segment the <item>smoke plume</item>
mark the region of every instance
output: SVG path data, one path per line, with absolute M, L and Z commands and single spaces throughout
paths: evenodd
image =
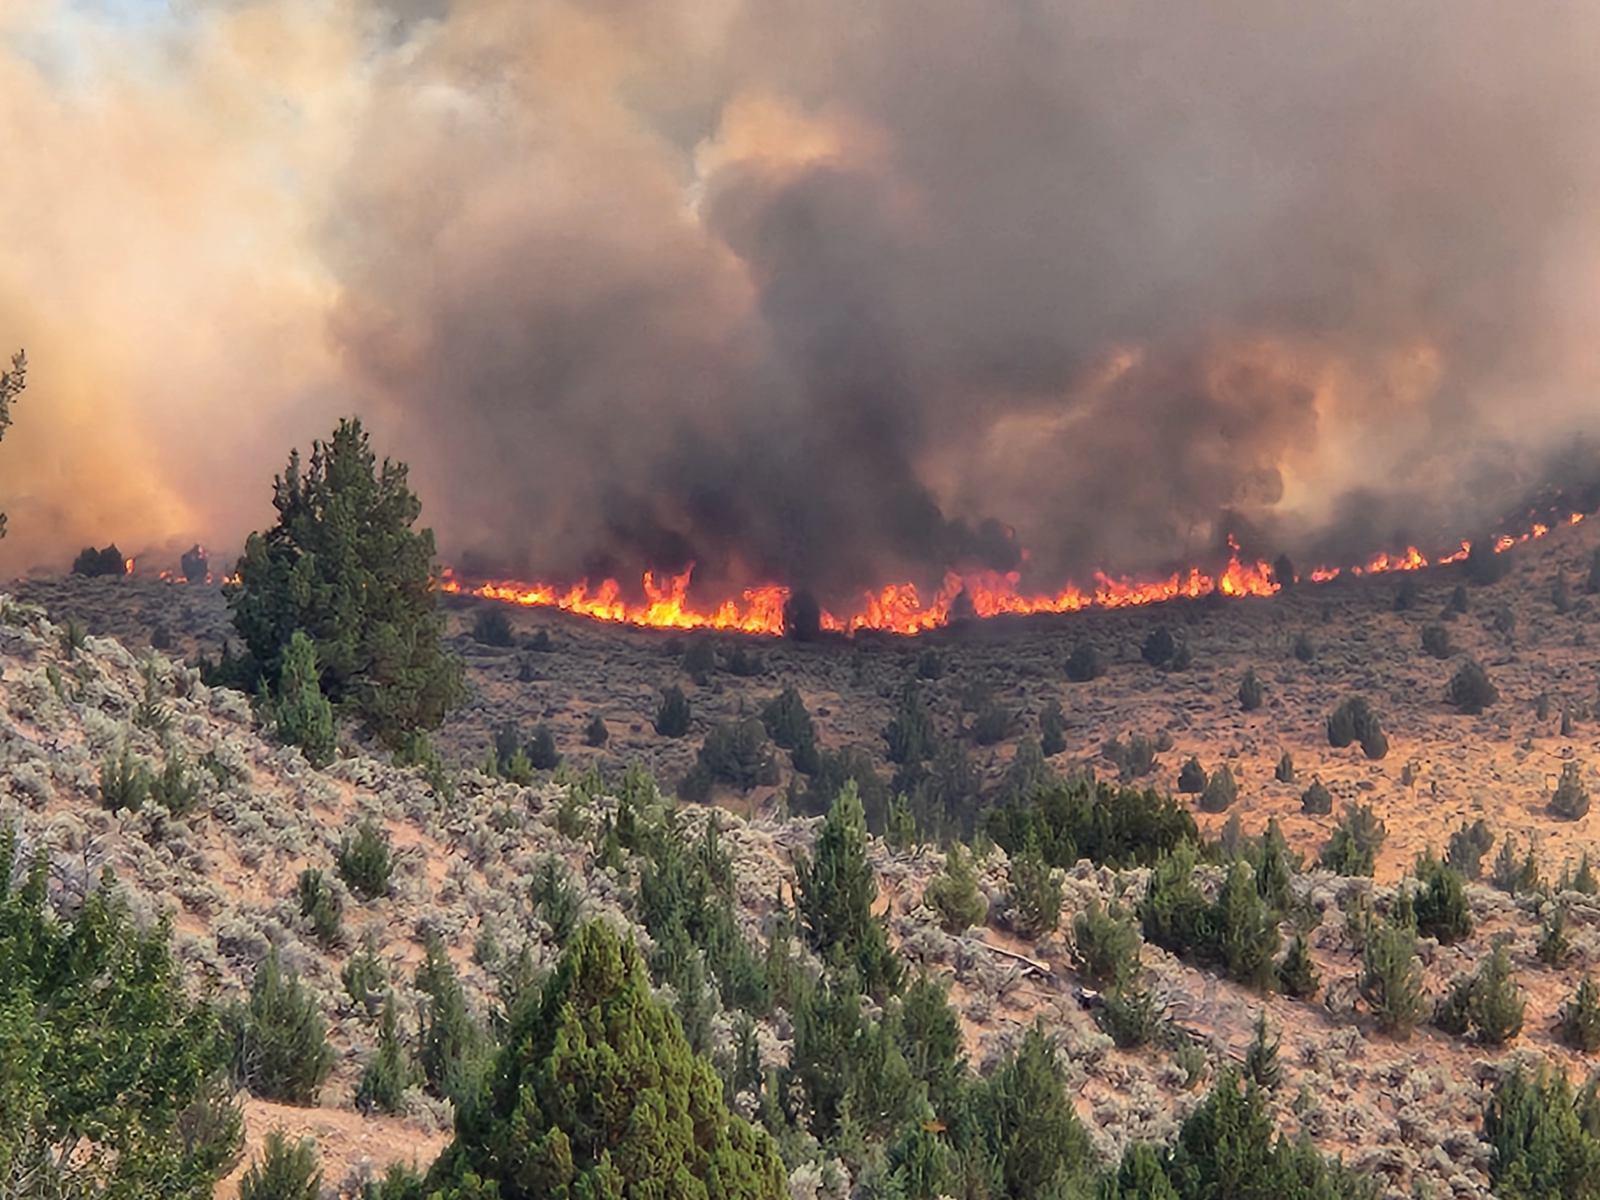
M 927 580 L 956 564 L 1016 568 L 1045 586 L 1097 566 L 1132 572 L 1212 553 L 1229 531 L 1297 556 L 1451 544 L 1549 476 L 1553 453 L 1600 425 L 1600 73 L 1592 69 L 1600 12 L 1579 4 L 1540 11 L 1475 0 L 1393 6 L 945 0 L 602 0 L 242 0 L 177 9 L 37 0 L 1 6 L 0 342 L 28 345 L 33 381 L 0 457 L 13 534 L 0 550 L 15 569 L 115 536 L 127 551 L 207 537 L 226 546 L 267 519 L 268 480 L 286 451 L 359 410 L 412 472 L 446 557 L 497 572 L 567 579 L 696 565 L 697 588 L 779 579 L 837 598 L 892 579 Z

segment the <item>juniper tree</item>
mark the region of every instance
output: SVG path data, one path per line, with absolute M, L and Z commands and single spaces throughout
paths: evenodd
M 541 722 L 535 728 L 526 748 L 529 763 L 534 770 L 547 771 L 554 770 L 560 763 L 562 757 L 556 745 L 553 734 L 548 725 Z
M 887 845 L 896 852 L 904 853 L 914 849 L 919 843 L 918 824 L 909 800 L 903 794 L 897 796 L 891 801 L 885 822 L 883 837 Z
M 1051 698 L 1040 712 L 1039 727 L 1041 753 L 1046 757 L 1053 757 L 1065 750 L 1065 716 L 1058 700 Z
M 798 906 L 811 946 L 828 964 L 858 970 L 863 986 L 877 997 L 896 989 L 900 969 L 888 945 L 884 924 L 870 910 L 878 888 L 867 854 L 867 834 L 864 811 L 855 784 L 847 783 L 840 791 L 818 835 L 812 856 L 798 855 L 796 862 Z
M 1466 897 L 1464 876 L 1452 867 L 1439 861 L 1430 850 L 1416 861 L 1415 870 L 1418 888 L 1412 900 L 1417 929 L 1421 935 L 1435 938 L 1442 944 L 1449 945 L 1469 937 L 1474 929 L 1471 909 Z
M 1219 813 L 1227 810 L 1237 798 L 1237 783 L 1229 765 L 1225 763 L 1212 772 L 1201 793 L 1199 803 L 1200 811 L 1208 813 Z
M 184 755 L 176 744 L 168 748 L 162 770 L 148 779 L 148 798 L 172 816 L 183 816 L 193 811 L 200 797 L 201 779 L 190 770 Z
M 424 959 L 417 969 L 415 986 L 424 999 L 420 1012 L 418 1035 L 418 1066 L 429 1092 L 460 1105 L 475 1091 L 477 1076 L 484 1064 L 485 1036 L 468 1010 L 465 992 L 440 938 L 434 933 L 426 941 Z
M 1551 814 L 1566 820 L 1579 820 L 1589 812 L 1591 802 L 1576 762 L 1568 761 L 1563 766 L 1559 782 L 1548 804 Z
M 100 774 L 99 792 L 102 805 L 111 812 L 137 812 L 142 808 L 149 795 L 152 779 L 148 768 L 134 756 L 131 746 L 125 742 L 117 755 L 108 758 L 102 766 Z
M 1263 991 L 1271 990 L 1275 975 L 1275 959 L 1281 939 L 1276 919 L 1257 891 L 1253 872 L 1247 864 L 1238 861 L 1229 871 L 1215 905 L 1212 921 L 1217 931 L 1216 953 L 1229 977 Z
M 72 574 L 89 577 L 101 577 L 120 576 L 128 572 L 127 562 L 117 545 L 113 543 L 105 547 L 97 550 L 93 546 L 85 547 L 75 559 L 71 569 Z
M 1333 800 L 1331 793 L 1319 778 L 1315 778 L 1301 796 L 1301 811 L 1308 815 L 1325 815 L 1331 813 Z
M 598 921 L 581 929 L 539 991 L 515 1008 L 506 1041 L 484 1086 L 463 1097 L 455 1139 L 430 1170 L 423 1193 L 441 1200 L 477 1200 L 488 1195 L 602 1197 L 642 1195 L 713 1200 L 779 1200 L 786 1195 L 786 1176 L 770 1137 L 728 1109 L 715 1068 L 692 1052 L 672 1011 L 653 997 L 638 949 Z
M 1320 985 L 1320 976 L 1310 953 L 1309 947 L 1303 935 L 1296 935 L 1285 957 L 1278 965 L 1278 987 L 1287 995 L 1297 999 L 1308 999 L 1315 994 Z
M 1567 908 L 1565 902 L 1558 902 L 1550 906 L 1542 922 L 1539 940 L 1536 946 L 1536 954 L 1540 961 L 1551 967 L 1559 967 L 1571 953 L 1572 946 L 1566 932 L 1567 920 Z
M 1424 652 L 1435 659 L 1444 660 L 1450 658 L 1453 652 L 1448 629 L 1443 624 L 1431 623 L 1421 629 L 1421 645 Z
M 414 530 L 422 506 L 408 486 L 406 465 L 386 459 L 379 465 L 359 420 L 342 420 L 328 442 L 316 441 L 308 464 L 303 467 L 298 451 L 292 452 L 286 471 L 275 479 L 273 501 L 279 521 L 269 532 L 251 534 L 226 592 L 235 627 L 245 646 L 242 683 L 277 685 L 295 631 L 314 640 L 323 693 L 338 707 L 349 710 L 388 744 L 397 745 L 410 730 L 438 728 L 447 712 L 464 697 L 461 664 L 443 650 L 434 574 L 434 542 L 431 530 Z
M 1155 863 L 1150 873 L 1145 894 L 1140 905 L 1141 928 L 1147 940 L 1177 953 L 1203 954 L 1209 951 L 1214 934 L 1209 905 L 1193 880 L 1197 852 L 1191 843 L 1182 843 Z
M 707 734 L 697 755 L 696 763 L 678 793 L 691 800 L 702 801 L 708 799 L 713 783 L 726 783 L 745 793 L 757 786 L 775 784 L 778 780 L 778 768 L 761 721 L 754 717 L 738 721 L 717 723 Z
M 1484 1111 L 1482 1135 L 1490 1150 L 1489 1173 L 1493 1194 L 1502 1200 L 1591 1199 L 1596 1179 L 1600 1179 L 1600 1139 L 1596 1138 L 1563 1071 L 1542 1067 L 1533 1075 L 1518 1065 L 1498 1083 Z
M 959 842 L 952 844 L 946 855 L 942 871 L 931 879 L 924 890 L 923 901 L 938 914 L 943 928 L 950 934 L 961 934 L 971 927 L 984 922 L 988 912 L 988 902 L 979 889 L 976 875 L 969 855 Z
M 1072 947 L 1074 959 L 1080 971 L 1093 982 L 1101 986 L 1113 985 L 1136 974 L 1139 969 L 1141 940 L 1137 926 L 1129 916 L 1115 908 L 1108 910 L 1092 897 L 1086 908 L 1075 916 L 1072 925 Z
M 1569 585 L 1564 571 L 1559 570 L 1551 583 L 1550 597 L 1552 606 L 1558 614 L 1565 614 L 1571 611 L 1572 603 Z
M 342 905 L 339 896 L 318 868 L 306 867 L 298 877 L 296 893 L 301 916 L 309 923 L 318 941 L 326 947 L 337 946 L 342 939 Z
M 1572 1048 L 1591 1055 L 1600 1049 L 1600 987 L 1596 986 L 1592 975 L 1586 972 L 1574 993 L 1560 1011 L 1558 1027 L 1563 1041 Z
M 20 1198 L 161 1196 L 173 1200 L 209 1200 L 221 1176 L 231 1167 L 241 1144 L 241 1117 L 221 1072 L 227 1059 L 213 1011 L 189 998 L 164 925 L 142 927 L 107 874 L 60 912 L 50 899 L 51 865 L 43 854 L 23 855 L 15 829 L 0 827 L 0 1180 L 0 1190 Z
M 275 697 L 271 707 L 271 716 L 277 736 L 288 745 L 298 746 L 312 766 L 324 766 L 332 760 L 336 743 L 333 707 L 321 692 L 316 643 L 301 630 L 295 630 L 284 653 Z
M 1275 768 L 1274 777 L 1278 782 L 1289 784 L 1295 782 L 1296 774 L 1292 755 L 1286 749 L 1281 756 Z
M 1321 851 L 1320 860 L 1323 867 L 1338 874 L 1352 876 L 1371 876 L 1374 871 L 1377 852 L 1387 838 L 1387 830 L 1370 805 L 1353 805 L 1347 805 L 1340 823 Z
M 993 1182 L 989 1194 L 1007 1200 L 1070 1195 L 1085 1185 L 1093 1159 L 1089 1135 L 1075 1111 L 1066 1089 L 1065 1073 L 1054 1043 L 1036 1026 L 1028 1030 L 1017 1050 L 974 1090 L 967 1118 L 954 1130 L 959 1151 Z
M 1246 712 L 1258 710 L 1262 706 L 1264 699 L 1264 688 L 1253 667 L 1246 670 L 1238 689 L 1238 697 L 1241 709 Z
M 1492 867 L 1491 880 L 1495 886 L 1514 896 L 1538 891 L 1542 886 L 1535 844 L 1530 841 L 1525 854 L 1519 854 L 1516 839 L 1510 835 L 1505 835 Z
M 1588 851 L 1584 851 L 1581 855 L 1577 872 L 1569 876 L 1567 871 L 1564 867 L 1560 890 L 1565 891 L 1570 890 L 1586 895 L 1594 895 L 1600 892 L 1600 882 L 1593 868 Z
M 1364 697 L 1352 695 L 1340 703 L 1327 719 L 1327 735 L 1330 746 L 1342 748 L 1358 742 L 1367 758 L 1378 761 L 1387 755 L 1388 741 L 1379 717 Z
M 1011 710 L 996 702 L 988 701 L 975 714 L 971 729 L 972 738 L 979 746 L 990 746 L 1005 740 L 1013 731 L 1017 717 Z
M 1514 610 L 1508 606 L 1504 606 L 1495 611 L 1492 623 L 1494 630 L 1509 640 L 1515 632 L 1517 622 Z
M 1082 856 L 1098 864 L 1119 867 L 1151 864 L 1183 842 L 1198 842 L 1199 836 L 1193 816 L 1178 802 L 1151 789 L 1136 789 L 1080 778 L 1059 782 L 1021 803 L 1008 804 L 990 814 L 986 824 L 989 834 L 1009 853 L 1016 854 L 1031 841 L 1035 842 L 1051 866 L 1069 867 Z
M 1181 765 L 1177 782 L 1178 792 L 1185 794 L 1200 794 L 1205 790 L 1208 780 L 1207 774 L 1196 757 L 1192 756 Z
M 1265 1008 L 1258 1013 L 1253 1040 L 1247 1051 L 1244 1066 L 1245 1076 L 1260 1087 L 1275 1090 L 1283 1082 L 1283 1069 L 1278 1059 L 1281 1038 L 1269 1030 Z
M 504 611 L 498 607 L 487 607 L 480 610 L 475 618 L 471 631 L 472 640 L 482 645 L 501 648 L 511 647 L 514 642 L 513 630 L 509 619 Z
M 1482 665 L 1472 658 L 1461 663 L 1452 677 L 1447 689 L 1446 698 L 1450 704 L 1466 714 L 1478 714 L 1498 701 L 1498 692 Z
M 370 818 L 361 822 L 353 832 L 346 834 L 336 856 L 336 865 L 341 878 L 355 895 L 367 901 L 388 895 L 393 866 L 392 856 L 387 832 Z
M 897 711 L 884 731 L 889 761 L 899 764 L 919 763 L 933 756 L 938 738 L 931 717 L 916 686 L 908 683 L 902 692 Z
M 1116 981 L 1105 995 L 1100 1015 L 1100 1025 L 1119 1048 L 1128 1049 L 1146 1045 L 1154 1039 L 1160 1028 L 1160 1008 L 1154 995 L 1141 981 L 1140 972 L 1136 971 Z
M 224 1019 L 232 1046 L 234 1079 L 260 1098 L 293 1104 L 311 1105 L 333 1066 L 333 1052 L 326 1040 L 326 1025 L 316 999 L 293 973 L 284 972 L 275 947 L 258 967 L 246 1003 L 232 1005 Z
M 1141 656 L 1149 665 L 1159 668 L 1167 665 L 1172 659 L 1177 649 L 1177 640 L 1166 625 L 1157 625 L 1146 637 L 1141 648 Z
M 1287 841 L 1276 818 L 1270 818 L 1261 838 L 1255 872 L 1256 889 L 1271 910 L 1278 913 L 1287 913 L 1292 900 L 1292 878 L 1299 864 L 1299 857 L 1290 854 Z
M 662 690 L 662 698 L 654 719 L 654 728 L 657 734 L 664 737 L 676 738 L 684 736 L 689 731 L 691 714 L 690 703 L 680 687 L 674 684 Z
M 1102 1180 L 1097 1193 L 1099 1200 L 1179 1200 L 1179 1196 L 1165 1172 L 1161 1150 L 1147 1142 L 1135 1142 L 1127 1148 L 1114 1171 Z
M 1380 1030 L 1401 1040 L 1407 1039 L 1423 1013 L 1424 1001 L 1422 971 L 1416 955 L 1416 931 L 1410 924 L 1391 919 L 1375 924 L 1364 937 L 1362 972 L 1358 982 L 1358 989 Z
M 814 723 L 798 691 L 792 686 L 786 686 L 780 694 L 763 706 L 760 717 L 768 735 L 777 746 L 789 751 L 795 768 L 807 774 L 814 774 L 817 763 L 817 737 Z
M 370 1017 L 378 1014 L 387 991 L 387 972 L 378 954 L 378 945 L 375 933 L 370 928 L 364 936 L 360 950 L 351 956 L 341 972 L 341 980 L 351 1001 Z
M 378 1043 L 365 1065 L 357 1089 L 355 1102 L 358 1109 L 369 1116 L 374 1111 L 394 1116 L 402 1110 L 405 1091 L 418 1081 L 418 1073 L 400 1036 L 394 998 L 391 992 L 382 1008 L 378 1032 Z
M 1492 953 L 1472 977 L 1458 981 L 1443 1003 L 1436 1021 L 1449 1032 L 1460 1034 L 1470 1031 L 1483 1043 L 1494 1046 L 1502 1045 L 1515 1038 L 1522 1029 L 1526 1002 L 1513 977 L 1509 954 L 1504 941 L 1498 941 Z
M 1125 742 L 1119 737 L 1112 737 L 1103 744 L 1102 751 L 1106 757 L 1118 766 L 1120 778 L 1126 781 L 1146 775 L 1153 770 L 1158 752 L 1156 742 L 1144 734 L 1130 734 Z
M 1479 819 L 1470 825 L 1464 822 L 1448 839 L 1444 862 L 1450 867 L 1460 872 L 1465 879 L 1476 880 L 1481 876 L 1483 857 L 1493 845 L 1494 836 L 1483 820 Z
M 1376 1200 L 1377 1182 L 1343 1167 L 1338 1161 L 1324 1157 L 1308 1142 L 1275 1135 L 1263 1088 L 1242 1081 L 1238 1072 L 1231 1067 L 1220 1076 L 1206 1100 L 1184 1121 L 1176 1140 L 1162 1163 L 1171 1191 L 1156 1186 L 1136 1194 L 1145 1200 L 1172 1195 L 1199 1200 L 1281 1200 L 1288 1197 L 1324 1197 L 1328 1200 Z
M 1036 845 L 1029 845 L 1013 856 L 1010 863 L 1009 906 L 1012 925 L 1021 936 L 1033 938 L 1055 930 L 1059 925 L 1063 892 L 1061 882 Z
M 947 985 L 924 972 L 910 983 L 901 999 L 892 1030 L 911 1077 L 926 1087 L 928 1101 L 936 1114 L 947 1115 L 953 1113 L 961 1099 L 965 1088 L 967 1063 L 960 1019 L 949 1002 Z
M 1485 537 L 1473 541 L 1465 561 L 1464 568 L 1470 582 L 1476 585 L 1491 585 L 1503 578 L 1508 568 L 1506 556 L 1497 552 L 1493 539 Z
M 1080 683 L 1089 682 L 1101 676 L 1105 669 L 1104 659 L 1093 643 L 1086 641 L 1079 641 L 1074 647 L 1065 664 L 1065 672 L 1069 681 Z
M 321 1195 L 322 1174 L 318 1166 L 315 1145 L 309 1138 L 291 1144 L 281 1128 L 273 1128 L 266 1136 L 261 1156 L 253 1160 L 239 1182 L 238 1193 L 239 1200 L 317 1200 Z

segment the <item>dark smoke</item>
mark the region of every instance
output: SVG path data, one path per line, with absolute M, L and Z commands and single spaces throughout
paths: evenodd
M 294 24 L 278 37 L 307 64 L 268 99 L 233 109 L 260 115 L 260 142 L 304 136 L 305 154 L 247 181 L 292 179 L 306 211 L 282 227 L 310 230 L 328 295 L 334 368 L 272 411 L 288 415 L 265 432 L 303 443 L 339 410 L 365 408 L 389 449 L 409 460 L 447 557 L 501 572 L 561 578 L 696 566 L 708 589 L 780 578 L 831 601 L 892 579 L 935 580 L 950 566 L 1017 567 L 1038 587 L 1100 567 L 1130 573 L 1216 552 L 1227 532 L 1247 532 L 1257 554 L 1366 554 L 1397 541 L 1444 549 L 1537 487 L 1555 449 L 1595 426 L 1600 365 L 1600 72 L 1593 68 L 1600 13 L 1592 4 L 1527 9 L 1498 0 L 1423 0 L 1405 5 L 937 0 L 600 0 L 357 0 L 337 38 L 297 5 L 236 2 L 193 17 L 192 44 L 165 57 L 206 80 L 230 77 L 207 50 L 249 42 L 197 33 L 251 17 Z M 180 511 L 206 511 L 232 469 L 187 482 Z M 211 435 L 258 448 L 267 418 L 230 417 Z M 252 345 L 293 324 L 268 313 Z M 246 407 L 218 393 L 218 414 Z
M 699 7 L 614 3 L 581 20 L 561 8 L 517 19 L 508 4 L 462 4 L 417 38 L 416 57 L 385 78 L 347 199 L 362 225 L 345 269 L 341 340 L 392 403 L 444 509 L 448 540 L 500 554 L 509 568 L 559 576 L 696 563 L 713 582 L 781 577 L 832 595 L 907 574 L 925 580 L 956 564 L 1015 565 L 1020 544 L 1041 582 L 1096 565 L 1135 570 L 1214 549 L 1226 525 L 1255 531 L 1266 549 L 1367 553 L 1396 539 L 1450 543 L 1528 487 L 1548 447 L 1591 423 L 1595 359 L 1581 350 L 1597 289 L 1565 264 L 1593 261 L 1600 76 L 1583 50 L 1600 30 L 1591 10 L 1548 9 L 1537 22 L 1503 3 L 1352 6 L 935 3 L 730 3 L 712 29 L 696 23 Z M 567 39 L 578 59 L 551 81 L 551 39 Z

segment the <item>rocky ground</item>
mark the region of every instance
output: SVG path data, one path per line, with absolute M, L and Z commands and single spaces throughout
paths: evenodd
M 1478 1137 L 1486 1084 L 1522 1056 L 1552 1057 L 1578 1076 L 1589 1068 L 1551 1036 L 1556 1011 L 1600 955 L 1600 904 L 1569 894 L 1572 955 L 1557 969 L 1533 955 L 1546 899 L 1471 887 L 1477 932 L 1449 949 L 1423 942 L 1429 989 L 1436 995 L 1507 936 L 1529 1011 L 1522 1037 L 1494 1052 L 1422 1026 L 1407 1043 L 1381 1037 L 1353 1002 L 1359 957 L 1345 939 L 1344 907 L 1373 887 L 1381 904 L 1411 857 L 1465 819 L 1482 816 L 1496 832 L 1538 837 L 1549 870 L 1593 843 L 1596 815 L 1566 824 L 1543 811 L 1561 763 L 1575 758 L 1593 787 L 1595 657 L 1587 637 L 1600 609 L 1583 594 L 1593 540 L 1584 526 L 1524 548 L 1507 580 L 1471 591 L 1470 611 L 1449 624 L 1453 640 L 1487 665 L 1502 697 L 1483 717 L 1461 717 L 1442 700 L 1454 664 L 1421 653 L 1420 626 L 1438 619 L 1455 579 L 1426 576 L 1410 609 L 1395 612 L 1395 578 L 1304 589 L 1269 601 L 1230 602 L 953 630 L 919 643 L 755 644 L 761 673 L 685 677 L 680 639 L 518 611 L 519 636 L 549 630 L 551 649 L 489 650 L 470 640 L 471 607 L 451 610 L 451 635 L 469 662 L 474 697 L 439 737 L 450 757 L 477 763 L 498 723 L 549 723 L 572 767 L 643 760 L 667 780 L 686 769 L 709 722 L 751 712 L 787 682 L 800 688 L 828 746 L 858 744 L 882 756 L 881 730 L 918 653 L 936 645 L 946 672 L 927 686 L 948 731 L 962 721 L 960 693 L 976 681 L 1019 711 L 1024 732 L 1052 696 L 1066 708 L 1068 747 L 1055 766 L 1086 762 L 1109 773 L 1099 747 L 1114 734 L 1169 735 L 1150 782 L 1169 788 L 1183 759 L 1232 763 L 1242 786 L 1234 810 L 1249 833 L 1276 815 L 1299 848 L 1315 849 L 1337 818 L 1300 815 L 1299 792 L 1314 773 L 1339 794 L 1373 802 L 1390 829 L 1375 883 L 1310 872 L 1294 886 L 1323 919 L 1309 937 L 1326 987 L 1314 1002 L 1260 997 L 1147 945 L 1143 958 L 1170 1017 L 1205 1048 L 1205 1073 L 1242 1054 L 1262 1005 L 1281 1034 L 1286 1080 L 1274 1097 L 1280 1123 L 1383 1178 L 1391 1194 L 1487 1195 L 1487 1149 Z M 403 1117 L 362 1117 L 352 1095 L 376 1028 L 339 981 L 347 959 L 370 936 L 410 1012 L 414 970 L 429 932 L 442 935 L 480 1014 L 496 1004 L 498 972 L 526 946 L 539 964 L 560 952 L 529 902 L 529 882 L 547 856 L 559 857 L 578 883 L 586 912 L 628 925 L 635 866 L 596 868 L 586 842 L 558 832 L 555 811 L 569 785 L 551 777 L 524 788 L 462 768 L 452 797 L 368 754 L 352 753 L 321 772 L 262 735 L 243 695 L 204 686 L 195 671 L 150 646 L 152 632 L 178 656 L 216 644 L 227 618 L 214 592 L 133 580 L 30 581 L 0 607 L 0 818 L 54 855 L 56 887 L 68 898 L 109 867 L 147 917 L 167 916 L 194 983 L 236 996 L 272 945 L 320 994 L 340 1063 L 313 1110 L 246 1102 L 251 1145 L 275 1125 L 317 1136 L 330 1184 L 355 1180 L 397 1158 L 426 1162 L 448 1138 L 448 1107 L 416 1090 Z M 920 899 L 942 856 L 932 847 L 899 854 L 875 843 L 881 902 L 902 955 L 950 978 L 973 1063 L 981 1068 L 1040 1018 L 1061 1037 L 1083 1114 L 1107 1155 L 1130 1140 L 1166 1138 L 1204 1090 L 1171 1047 L 1118 1051 L 1081 1004 L 1065 933 L 1025 944 L 1006 931 L 1007 861 L 996 849 L 981 864 L 992 920 L 961 938 L 944 934 Z M 720 797 L 747 935 L 756 939 L 815 822 L 778 815 L 774 789 Z M 365 904 L 345 893 L 343 942 L 330 948 L 312 938 L 293 895 L 303 866 L 331 867 L 341 838 L 362 815 L 381 822 L 399 856 L 393 894 Z M 175 750 L 208 770 L 204 797 L 191 815 L 109 813 L 99 801 L 101 766 L 125 744 L 155 765 Z M 1328 747 L 1322 722 L 1336 700 L 1359 691 L 1382 712 L 1392 749 L 1380 763 Z M 1090 898 L 1137 900 L 1145 875 L 1080 865 L 1067 878 L 1063 931 Z M 1195 654 L 1189 670 L 1160 673 L 1138 657 L 1144 634 L 1158 621 L 1180 628 Z M 695 729 L 687 739 L 660 739 L 650 724 L 660 688 L 677 682 L 691 695 Z M 1064 660 L 1081 638 L 1094 639 L 1112 662 L 1106 676 L 1084 685 L 1065 681 Z M 1266 683 L 1264 707 L 1243 714 L 1235 690 L 1247 665 Z M 781 1013 L 761 1031 L 764 1055 L 781 1062 L 789 1033 Z M 972 751 L 990 781 L 999 777 L 1017 742 Z M 612 734 L 604 751 L 583 746 L 581 728 L 598 711 Z M 1271 770 L 1285 748 L 1293 753 L 1302 782 L 1276 784 Z M 69 617 L 102 632 L 74 651 L 62 634 Z M 1574 603 L 1558 613 L 1551 581 L 1565 571 Z M 1301 631 L 1318 649 L 1310 664 L 1289 653 Z M 817 1175 L 799 1171 L 795 1195 L 817 1195 Z M 610 801 L 584 799 L 592 820 Z

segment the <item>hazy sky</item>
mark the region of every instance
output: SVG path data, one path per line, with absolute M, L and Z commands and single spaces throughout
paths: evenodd
M 171 557 L 196 538 L 227 548 L 269 517 L 269 481 L 289 450 L 359 411 L 413 473 L 447 557 L 557 577 L 696 561 L 712 585 L 772 576 L 834 592 L 968 562 L 1025 566 L 1040 584 L 1091 568 L 1144 569 L 1210 550 L 1229 528 L 1302 555 L 1463 536 L 1552 470 L 1550 451 L 1594 430 L 1600 377 L 1600 7 L 1451 2 L 1337 4 L 846 0 L 414 0 L 0 1 L 0 344 L 27 346 L 33 378 L 0 455 L 0 500 L 11 515 L 0 570 L 62 563 L 88 541 Z

